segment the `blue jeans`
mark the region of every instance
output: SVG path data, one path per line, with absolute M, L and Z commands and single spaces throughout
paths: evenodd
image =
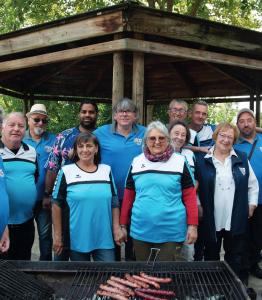
M 42 203 L 40 200 L 37 204 L 35 220 L 36 220 L 38 233 L 39 237 L 40 260 L 41 261 L 51 261 L 52 259 L 52 242 L 53 244 L 52 237 L 52 223 L 51 210 L 45 209 L 42 208 Z
M 70 253 L 70 260 L 73 261 L 90 261 L 92 256 L 94 261 L 103 261 L 110 262 L 115 261 L 115 256 L 114 249 L 97 249 L 90 252 L 84 253 L 71 250 Z

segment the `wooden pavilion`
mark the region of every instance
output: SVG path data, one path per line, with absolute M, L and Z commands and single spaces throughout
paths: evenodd
M 262 85 L 262 33 L 192 17 L 157 10 L 131 3 L 130 2 L 81 14 L 13 32 L 0 35 L 0 93 L 23 99 L 27 110 L 34 100 L 70 100 L 79 101 L 84 98 L 94 98 L 99 103 L 114 103 L 124 96 L 132 98 L 140 108 L 143 124 L 153 104 L 167 103 L 174 98 L 182 98 L 190 101 L 197 98 L 204 98 L 209 102 L 242 101 L 249 101 L 252 109 L 256 106 L 257 118 L 259 117 Z

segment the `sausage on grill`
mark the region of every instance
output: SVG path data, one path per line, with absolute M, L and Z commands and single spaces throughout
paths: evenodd
M 135 293 L 137 296 L 147 300 L 165 300 L 167 299 L 163 298 L 156 297 L 152 295 L 144 293 L 136 289 L 135 292 Z
M 146 283 L 142 281 L 139 281 L 132 277 L 130 274 L 126 273 L 125 276 L 126 279 L 131 282 L 136 283 L 139 287 L 140 288 L 149 288 L 149 284 Z
M 142 289 L 138 288 L 134 290 L 136 291 L 134 292 L 140 292 L 153 295 L 158 296 L 175 297 L 175 292 L 167 290 L 148 289 Z
M 168 277 L 163 278 L 151 276 L 146 274 L 147 273 L 141 272 L 140 271 L 140 276 L 149 280 L 150 280 L 161 283 L 168 283 L 172 282 L 172 279 Z
M 99 289 L 102 290 L 117 294 L 119 295 L 126 296 L 128 297 L 128 293 L 121 290 L 117 288 L 114 288 L 114 287 L 102 284 L 100 284 Z
M 102 290 L 99 290 L 95 293 L 99 296 L 102 296 L 109 297 L 113 299 L 120 300 L 129 300 L 129 298 L 121 295 L 106 291 Z
M 110 280 L 112 280 L 118 282 L 124 285 L 126 285 L 133 288 L 138 288 L 141 286 L 139 286 L 135 283 L 129 281 L 118 277 L 112 276 L 111 275 Z
M 143 277 L 137 275 L 133 275 L 133 278 L 137 279 L 136 280 L 148 283 L 148 284 L 153 286 L 157 289 L 160 289 L 160 287 L 159 283 L 156 282 L 152 280 L 147 279 Z
M 120 290 L 122 290 L 128 294 L 128 295 L 133 296 L 135 295 L 133 290 L 126 286 L 122 284 L 115 281 L 109 279 L 108 281 L 107 279 L 107 284 L 111 286 Z

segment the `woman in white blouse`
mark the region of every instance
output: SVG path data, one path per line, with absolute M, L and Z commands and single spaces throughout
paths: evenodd
M 205 242 L 204 257 L 205 260 L 219 260 L 222 241 L 225 253 L 225 259 L 237 275 L 241 277 L 242 261 L 244 253 L 245 243 L 245 236 L 248 218 L 251 217 L 257 204 L 258 196 L 258 183 L 254 173 L 245 153 L 233 149 L 233 145 L 239 135 L 236 127 L 228 123 L 221 123 L 217 127 L 213 135 L 215 143 L 208 154 L 200 153 L 196 154 L 196 177 L 199 183 L 198 192 L 203 211 L 204 244 Z

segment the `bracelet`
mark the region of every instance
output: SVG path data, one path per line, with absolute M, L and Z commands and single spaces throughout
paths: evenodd
M 128 227 L 125 225 L 120 225 L 121 230 L 122 229 L 126 229 Z
M 46 197 L 50 197 L 51 195 L 52 194 L 46 191 L 44 191 L 44 196 Z

